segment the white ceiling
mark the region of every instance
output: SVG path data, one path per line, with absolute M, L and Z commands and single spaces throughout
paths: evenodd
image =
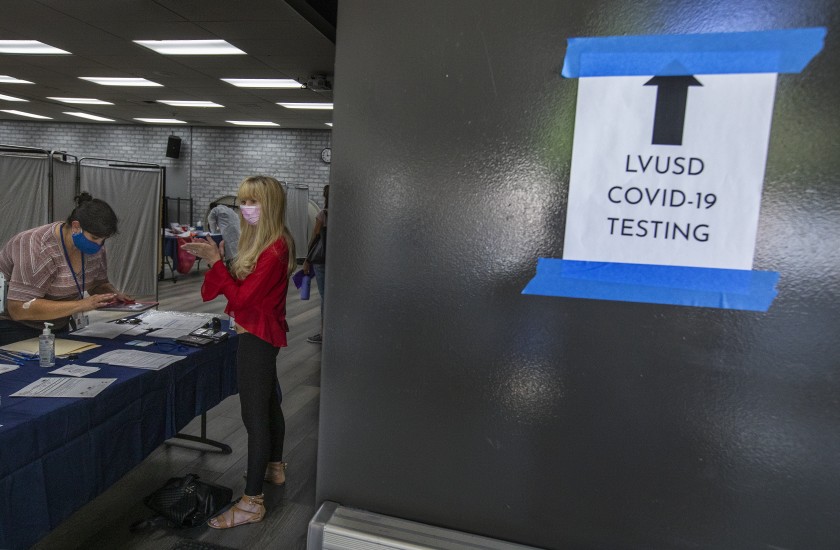
M 292 78 L 304 83 L 315 73 L 333 75 L 335 44 L 289 4 L 294 4 L 323 30 L 323 20 L 307 12 L 307 1 L 261 0 L 3 0 L 0 4 L 0 40 L 36 40 L 67 51 L 73 55 L 24 55 L 0 54 L 0 74 L 30 81 L 35 84 L 0 84 L 0 93 L 29 100 L 25 103 L 0 100 L 0 109 L 15 109 L 53 118 L 42 122 L 87 122 L 63 112 L 80 111 L 115 119 L 117 124 L 146 124 L 133 118 L 177 118 L 196 126 L 232 126 L 226 120 L 264 120 L 278 123 L 281 127 L 327 129 L 324 123 L 332 121 L 332 111 L 308 111 L 287 109 L 276 104 L 281 101 L 332 102 L 332 91 L 243 89 L 224 82 L 220 78 Z M 223 39 L 244 51 L 248 55 L 204 56 L 164 56 L 132 42 L 145 39 Z M 142 77 L 164 86 L 152 88 L 102 86 L 79 79 L 83 76 Z M 158 100 L 205 100 L 220 103 L 224 108 L 183 108 L 154 102 Z M 81 97 L 107 100 L 115 105 L 70 105 L 45 98 L 49 97 Z M 37 120 L 0 112 L 0 119 L 31 121 Z

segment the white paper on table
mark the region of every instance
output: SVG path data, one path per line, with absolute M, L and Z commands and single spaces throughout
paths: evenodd
M 69 364 L 48 373 L 50 374 L 59 375 L 64 375 L 76 377 L 82 377 L 101 370 L 99 367 L 91 367 L 73 364 Z
M 59 377 L 42 378 L 10 395 L 14 397 L 58 397 L 89 398 L 94 397 L 118 379 L 114 378 L 86 379 Z
M 80 336 L 112 339 L 125 333 L 131 330 L 135 326 L 126 324 L 120 324 L 108 322 L 96 322 L 73 332 L 73 336 Z
M 88 361 L 88 363 L 103 363 L 113 365 L 152 370 L 159 370 L 169 365 L 182 359 L 183 356 L 155 353 L 136 350 L 126 350 L 120 349 L 107 352 L 99 356 Z
M 190 333 L 196 329 L 174 328 L 163 328 L 161 329 L 157 329 L 147 334 L 147 336 L 155 338 L 162 338 L 175 339 L 186 335 Z
M 130 329 L 123 333 L 124 335 L 135 336 L 140 336 L 144 335 L 149 332 L 152 328 L 146 325 L 141 324 L 139 325 L 133 325 Z
M 0 364 L 0 374 L 1 374 L 15 370 L 19 368 L 19 366 L 18 365 L 6 364 Z
M 129 346 L 134 346 L 145 347 L 153 344 L 155 342 L 147 341 L 133 340 L 125 343 Z

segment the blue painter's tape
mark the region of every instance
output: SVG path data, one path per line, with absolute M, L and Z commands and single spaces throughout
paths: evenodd
M 540 258 L 537 265 L 537 274 L 524 289 L 522 294 L 691 306 L 754 311 L 767 311 L 777 293 L 775 286 L 780 278 L 778 272 L 636 264 L 612 263 Z
M 566 78 L 605 76 L 670 76 L 703 74 L 800 73 L 814 56 L 821 51 L 827 30 L 823 27 L 797 29 L 730 33 L 569 38 L 562 74 Z

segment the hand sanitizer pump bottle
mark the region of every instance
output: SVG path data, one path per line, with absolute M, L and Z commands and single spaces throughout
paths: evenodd
M 55 335 L 51 333 L 50 328 L 54 324 L 46 322 L 44 324 L 45 327 L 42 333 L 39 337 L 39 356 L 40 366 L 47 368 L 55 366 Z

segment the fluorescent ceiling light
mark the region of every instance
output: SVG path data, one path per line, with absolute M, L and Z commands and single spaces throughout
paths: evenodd
M 135 40 L 134 42 L 140 45 L 153 50 L 158 53 L 169 55 L 241 55 L 247 53 L 225 41 L 216 39 L 218 40 Z
M 224 106 L 211 101 L 207 101 L 169 100 L 158 100 L 158 102 L 172 106 L 181 107 L 196 107 L 219 108 Z
M 0 75 L 0 83 L 7 84 L 33 84 L 33 82 L 16 78 L 11 76 L 5 75 Z
M 155 87 L 159 87 L 163 85 L 143 78 L 104 77 L 80 77 L 78 78 L 102 85 L 111 86 L 132 86 Z
M 103 105 L 113 105 L 113 103 L 97 99 L 91 98 L 79 98 L 57 97 L 46 97 L 49 99 L 69 104 L 80 104 Z
M 112 119 L 91 114 L 82 112 L 64 112 L 64 114 L 97 121 L 115 121 Z
M 186 124 L 186 122 L 181 120 L 169 118 L 133 118 L 136 120 L 149 123 L 168 124 Z
M 26 112 L 15 110 L 0 110 L 0 111 L 5 112 L 11 114 L 27 117 L 39 119 L 51 119 L 51 117 L 44 116 Z
M 251 88 L 265 88 L 286 89 L 303 88 L 305 87 L 294 79 L 257 79 L 235 78 L 222 78 L 221 80 L 238 87 Z
M 280 125 L 273 122 L 267 121 L 245 121 L 227 120 L 228 123 L 241 126 L 278 126 Z
M 305 109 L 326 110 L 333 109 L 333 103 L 322 103 L 290 102 L 281 102 L 276 103 L 286 108 L 295 109 Z
M 21 102 L 28 102 L 28 100 L 11 96 L 0 94 L 0 100 L 8 101 Z
M 0 40 L 0 53 L 11 54 L 70 54 L 70 52 L 50 46 L 41 42 L 34 40 Z
M 333 127 L 333 123 L 332 122 L 328 122 L 324 124 L 328 126 L 330 127 Z

